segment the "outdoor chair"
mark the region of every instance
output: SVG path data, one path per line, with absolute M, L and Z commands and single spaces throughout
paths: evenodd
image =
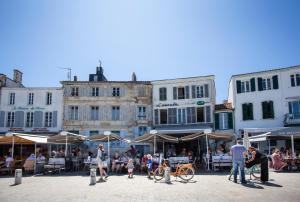
M 49 158 L 48 164 L 43 166 L 46 171 L 56 172 L 60 173 L 62 172 L 60 171 L 65 169 L 65 158 Z
M 34 167 L 35 161 L 33 160 L 26 160 L 23 166 L 24 170 L 24 174 L 31 172 L 34 172 Z
M 0 168 L 0 173 L 4 173 L 2 172 L 7 173 L 8 173 L 12 174 L 15 168 L 15 161 L 10 161 L 7 167 L 6 165 Z

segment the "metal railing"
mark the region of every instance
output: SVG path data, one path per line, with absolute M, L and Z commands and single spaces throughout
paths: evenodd
M 289 114 L 285 114 L 284 117 L 284 124 L 285 126 L 294 125 L 300 125 L 300 113 L 287 113 Z

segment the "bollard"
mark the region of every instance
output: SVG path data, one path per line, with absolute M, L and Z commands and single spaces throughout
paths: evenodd
M 95 185 L 96 183 L 96 169 L 95 168 L 91 168 L 90 171 L 90 185 Z
M 165 184 L 166 183 L 171 183 L 170 171 L 170 167 L 167 167 L 164 171 Z
M 16 169 L 15 172 L 15 185 L 21 184 L 22 182 L 22 169 Z

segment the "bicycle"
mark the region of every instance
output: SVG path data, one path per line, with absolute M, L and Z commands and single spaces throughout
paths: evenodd
M 177 163 L 175 172 L 170 172 L 170 175 L 176 177 L 176 178 L 178 177 L 187 182 L 188 181 L 192 179 L 194 177 L 195 171 L 192 163 L 184 164 Z M 165 170 L 170 167 L 168 162 L 169 161 L 165 159 L 161 162 L 163 163 L 154 171 L 154 179 L 157 181 L 159 181 L 163 179 L 164 178 Z
M 255 180 L 259 180 L 261 176 L 260 173 L 261 173 L 260 166 L 261 165 L 255 165 L 250 168 L 245 168 L 245 175 L 249 175 L 250 176 L 250 180 L 252 180 L 252 176 Z M 231 180 L 231 178 L 233 174 L 234 169 L 232 167 L 228 180 Z

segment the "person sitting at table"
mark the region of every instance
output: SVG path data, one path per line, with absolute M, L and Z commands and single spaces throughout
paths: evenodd
M 144 154 L 143 158 L 142 156 L 141 165 L 141 171 L 147 171 L 147 154 Z
M 182 148 L 182 150 L 179 156 L 182 157 L 188 156 L 187 155 L 186 148 Z
M 194 158 L 194 157 L 193 153 L 190 149 L 187 154 L 189 161 L 189 162 L 193 162 Z
M 5 165 L 8 169 L 12 164 L 12 163 L 14 160 L 11 155 L 10 152 L 8 153 L 7 154 L 5 158 Z
M 118 153 L 116 152 L 114 155 L 113 159 L 112 160 L 112 169 L 113 173 L 115 171 L 116 173 L 120 172 L 121 165 L 120 163 L 121 159 Z
M 276 170 L 280 170 L 280 171 L 288 165 L 287 163 L 283 162 L 281 158 L 280 151 L 279 149 L 275 149 L 275 151 L 272 155 L 273 164 L 273 168 Z
M 220 146 L 220 150 L 223 154 L 227 153 L 226 149 L 225 144 L 221 144 Z
M 40 152 L 37 158 L 37 162 L 45 162 L 46 159 L 45 156 L 41 153 Z
M 34 161 L 35 159 L 35 154 L 32 153 L 26 160 L 30 161 Z

